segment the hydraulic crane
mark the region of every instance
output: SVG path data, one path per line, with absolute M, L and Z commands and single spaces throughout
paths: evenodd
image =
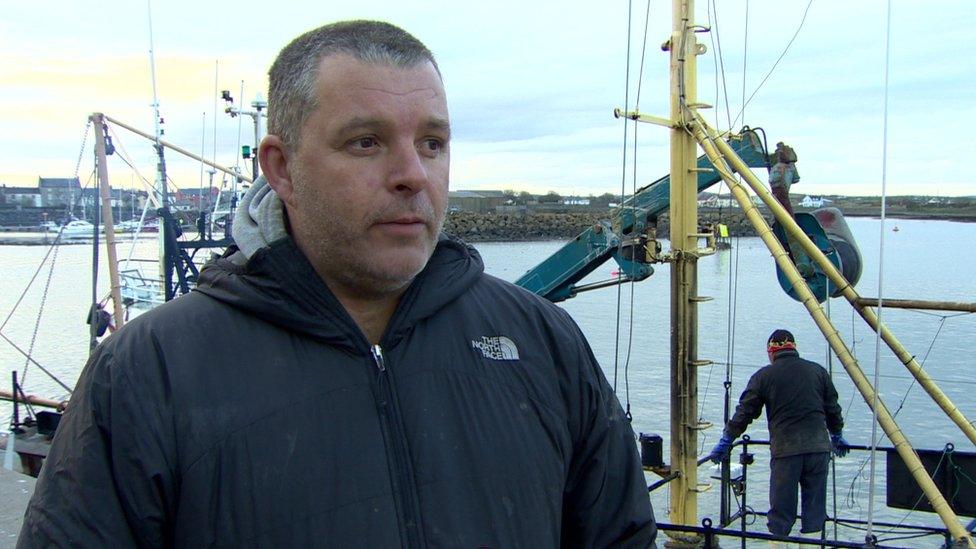
M 552 255 L 518 279 L 516 284 L 554 302 L 565 300 L 580 292 L 623 282 L 644 280 L 654 272 L 651 264 L 659 250 L 648 236 L 648 231 L 654 227 L 657 217 L 668 209 L 670 197 L 670 176 L 664 176 L 639 190 L 619 206 L 610 220 L 602 221 L 584 231 Z M 759 168 L 766 167 L 768 162 L 764 145 L 756 131 L 747 128 L 738 134 L 731 136 L 727 142 L 750 167 Z M 576 284 L 610 258 L 617 262 L 621 276 L 610 282 L 579 286 Z M 718 182 L 722 179 L 705 155 L 697 158 L 697 188 L 700 193 Z

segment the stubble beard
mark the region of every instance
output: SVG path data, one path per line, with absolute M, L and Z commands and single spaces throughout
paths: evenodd
M 352 292 L 359 298 L 378 299 L 402 293 L 426 265 L 432 254 L 447 211 L 436 212 L 429 200 L 424 199 L 418 194 L 406 199 L 393 201 L 382 210 L 370 212 L 363 218 L 351 218 L 345 214 L 344 206 L 325 196 L 300 173 L 293 173 L 295 202 L 302 204 L 301 222 L 301 247 L 316 270 L 334 292 Z M 422 259 L 398 258 L 393 261 L 369 247 L 367 231 L 376 222 L 407 211 L 427 221 Z

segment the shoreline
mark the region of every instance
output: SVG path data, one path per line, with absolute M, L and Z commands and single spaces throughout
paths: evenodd
M 561 240 L 568 241 L 600 221 L 609 219 L 605 212 L 564 213 L 492 214 L 459 213 L 446 216 L 444 231 L 470 243 L 487 242 L 527 242 Z M 740 211 L 721 211 L 708 209 L 700 211 L 700 221 L 704 223 L 722 222 L 729 226 L 730 236 L 757 236 L 754 230 Z M 0 227 L 0 246 L 44 246 L 53 244 L 52 234 L 41 231 L 4 231 Z M 886 219 L 946 221 L 964 223 L 976 223 L 976 215 L 891 212 L 886 214 Z M 881 219 L 879 212 L 844 211 L 845 217 Z M 661 216 L 658 223 L 658 233 L 665 239 L 668 233 L 667 214 Z M 92 239 L 63 240 L 60 244 L 75 245 L 91 244 Z M 145 233 L 138 238 L 156 238 L 156 233 Z M 804 213 L 809 210 L 797 210 Z
M 889 219 L 892 218 L 914 220 L 926 220 L 949 221 L 967 223 L 976 223 L 976 215 L 964 214 L 947 214 L 943 215 L 933 214 L 924 214 L 896 212 L 892 213 L 886 212 L 885 218 Z M 844 210 L 844 216 L 847 217 L 871 218 L 880 219 L 881 215 L 877 213 L 848 212 Z

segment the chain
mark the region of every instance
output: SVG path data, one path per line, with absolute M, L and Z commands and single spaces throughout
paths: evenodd
M 28 349 L 24 367 L 20 379 L 20 384 L 23 385 L 25 381 L 29 366 L 31 362 L 31 357 L 35 345 L 44 308 L 47 299 L 57 257 L 60 246 L 55 245 L 51 261 L 48 275 L 45 284 L 36 320 L 34 329 Z
M 92 122 L 90 117 L 87 122 L 83 136 L 82 142 L 79 153 L 74 172 L 74 177 L 78 179 L 81 164 L 86 146 L 87 140 L 88 135 L 92 126 Z

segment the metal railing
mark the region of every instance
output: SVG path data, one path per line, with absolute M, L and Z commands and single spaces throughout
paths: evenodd
M 888 529 L 889 538 L 880 540 L 873 535 L 862 542 L 826 538 L 826 526 L 819 538 L 780 536 L 769 533 L 748 530 L 750 516 L 766 517 L 767 513 L 753 510 L 747 506 L 748 482 L 748 466 L 754 463 L 754 456 L 749 451 L 749 446 L 770 446 L 769 440 L 753 440 L 746 434 L 732 446 L 742 448 L 738 463 L 742 466 L 742 474 L 732 478 L 730 456 L 722 461 L 721 477 L 717 477 L 722 483 L 719 524 L 716 528 L 713 518 L 705 517 L 699 526 L 663 523 L 659 522 L 658 526 L 661 531 L 687 534 L 693 537 L 704 538 L 704 548 L 718 547 L 718 537 L 732 537 L 741 540 L 741 546 L 745 549 L 747 540 L 770 541 L 836 548 L 858 547 L 885 547 L 884 542 L 928 536 L 938 536 L 944 539 L 940 546 L 953 547 L 953 537 L 947 528 L 913 524 L 872 521 L 873 526 Z M 827 522 L 844 527 L 858 529 L 863 525 L 868 525 L 867 521 L 844 518 L 840 516 L 827 516 Z M 648 486 L 648 492 L 654 491 L 668 484 L 679 476 L 680 472 L 672 471 L 667 473 L 659 480 Z M 859 445 L 847 445 L 849 451 L 870 451 L 871 447 Z M 734 492 L 738 509 L 733 514 L 730 499 Z M 699 466 L 709 463 L 709 456 L 703 456 L 697 462 Z M 890 452 L 895 448 L 877 447 L 877 451 Z M 737 521 L 740 525 L 738 529 L 727 528 Z M 951 445 L 947 445 L 947 451 L 951 451 Z

